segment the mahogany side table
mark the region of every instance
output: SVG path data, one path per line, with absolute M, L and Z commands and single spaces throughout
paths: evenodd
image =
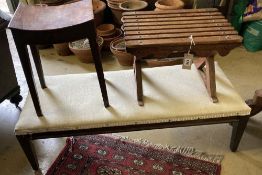
M 20 3 L 16 11 L 14 16 L 9 24 L 9 28 L 11 29 L 13 36 L 21 62 L 29 88 L 37 115 L 42 116 L 43 114 L 40 105 L 33 77 L 33 74 L 28 52 L 27 45 L 29 45 L 31 50 L 37 71 L 40 82 L 42 88 L 46 88 L 46 86 L 40 58 L 36 45 L 45 44 L 51 44 L 68 42 L 85 38 L 89 39 L 91 49 L 99 82 L 105 107 L 109 106 L 107 93 L 103 71 L 102 64 L 100 59 L 101 57 L 96 40 L 96 34 L 92 2 L 91 0 L 84 0 L 78 2 L 57 6 L 37 6 L 27 5 Z

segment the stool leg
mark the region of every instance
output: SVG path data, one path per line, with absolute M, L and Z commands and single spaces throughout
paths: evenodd
M 39 168 L 39 166 L 37 158 L 34 147 L 31 140 L 28 136 L 16 136 L 18 141 L 19 141 L 20 145 L 22 148 L 27 158 L 31 165 L 34 170 L 38 170 Z
M 88 37 L 94 62 L 99 82 L 102 95 L 105 107 L 109 107 L 109 103 L 106 86 L 104 76 L 103 69 L 101 61 L 101 54 L 98 48 L 99 48 L 97 43 L 96 40 L 96 32 L 94 27 L 91 27 L 89 29 L 89 37 Z M 94 24 L 92 25 L 94 26 Z
M 42 89 L 46 88 L 46 85 L 43 72 L 41 61 L 38 49 L 37 48 L 35 45 L 30 45 L 30 47 L 33 58 L 35 64 L 39 79 Z
M 143 106 L 144 105 L 143 96 L 142 78 L 141 63 L 141 61 L 135 57 L 133 67 L 134 65 L 134 70 L 136 82 L 137 92 L 137 98 L 139 106 Z
M 33 77 L 33 73 L 29 57 L 27 47 L 26 45 L 19 42 L 15 39 L 15 35 L 12 36 L 14 36 L 15 42 L 20 59 L 23 69 L 27 82 L 32 99 L 36 112 L 38 116 L 42 116 L 43 115 L 42 112 L 40 105 L 38 96 L 35 85 L 34 79 Z
M 208 92 L 213 102 L 213 103 L 217 103 L 218 101 L 216 94 L 216 85 L 215 76 L 215 72 L 214 57 L 212 56 L 206 58 L 206 79 L 207 83 L 206 84 Z

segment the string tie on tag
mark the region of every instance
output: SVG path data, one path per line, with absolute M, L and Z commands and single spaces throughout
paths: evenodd
M 191 35 L 189 36 L 190 42 L 190 47 L 189 48 L 188 53 L 189 55 L 192 48 L 192 45 L 196 46 L 195 45 L 195 41 L 194 43 L 193 35 Z

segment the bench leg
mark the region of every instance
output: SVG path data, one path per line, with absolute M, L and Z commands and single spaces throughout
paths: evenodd
M 31 140 L 28 136 L 16 136 L 18 141 L 19 141 L 20 145 L 22 148 L 27 158 L 30 163 L 32 168 L 35 170 L 39 170 L 39 166 L 37 158 L 34 147 Z
M 211 57 L 201 58 L 194 62 L 197 68 L 200 72 L 203 80 L 205 84 L 210 97 L 211 97 L 213 103 L 217 103 L 218 101 L 216 94 L 216 88 L 215 75 L 215 71 L 214 58 L 212 55 Z M 203 70 L 205 66 L 206 66 L 205 72 L 204 70 Z
M 43 71 L 40 57 L 39 52 L 36 46 L 34 45 L 30 45 L 30 47 L 33 58 L 35 64 L 39 79 L 42 89 L 46 88 L 46 84 L 45 82 L 44 75 Z
M 233 152 L 237 151 L 237 149 L 243 134 L 248 122 L 249 118 L 250 117 L 246 117 L 244 118 L 237 120 L 239 121 L 233 122 L 232 123 L 233 127 L 231 139 L 230 146 L 231 151 Z
M 141 61 L 135 57 L 133 67 L 134 67 L 134 71 L 136 82 L 137 94 L 137 98 L 139 106 L 143 106 L 144 104 L 143 97 L 143 93 L 142 80 Z

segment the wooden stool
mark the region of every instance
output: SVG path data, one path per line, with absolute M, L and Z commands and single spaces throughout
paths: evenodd
M 31 6 L 20 3 L 16 11 L 14 16 L 9 25 L 12 32 L 13 36 L 21 62 L 29 88 L 37 115 L 42 117 L 42 112 L 34 82 L 32 69 L 27 48 L 27 45 L 29 45 L 32 53 L 39 79 L 42 88 L 46 88 L 46 86 L 39 53 L 35 45 L 42 44 L 48 44 L 68 42 L 85 38 L 88 38 L 90 45 L 94 61 L 105 107 L 109 106 L 107 93 L 101 61 L 101 57 L 96 40 L 96 32 L 94 22 L 94 17 L 92 3 L 92 1 L 87 0 L 59 6 Z
M 196 45 L 192 47 L 192 51 L 197 57 L 204 57 L 198 60 L 196 66 L 200 71 L 209 94 L 213 102 L 217 102 L 215 78 L 214 56 L 217 51 L 222 56 L 227 55 L 231 49 L 241 45 L 242 39 L 225 18 L 217 9 L 213 8 L 207 9 L 185 9 L 177 10 L 155 11 L 124 12 L 122 17 L 127 51 L 135 56 L 134 63 L 134 69 L 137 87 L 137 97 L 139 105 L 143 106 L 143 93 L 142 84 L 141 65 L 142 59 L 149 56 L 166 58 L 171 54 L 175 52 L 187 52 L 191 42 L 189 38 L 192 34 Z

